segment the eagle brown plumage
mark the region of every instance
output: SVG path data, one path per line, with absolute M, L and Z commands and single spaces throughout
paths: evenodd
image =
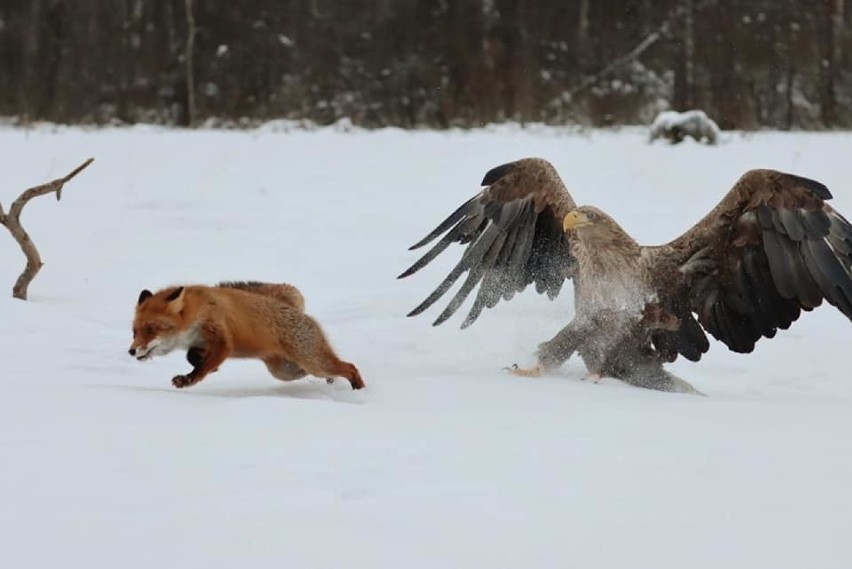
M 435 322 L 436 326 L 451 316 L 479 283 L 480 287 L 463 327 L 473 323 L 485 307 L 493 307 L 501 298 L 508 299 L 534 281 L 537 290 L 555 298 L 566 279 L 574 279 L 575 318 L 553 338 L 539 346 L 537 367 L 527 370 L 515 369 L 519 375 L 535 375 L 559 366 L 577 352 L 593 376 L 613 376 L 634 385 L 667 391 L 694 392 L 688 383 L 665 371 L 662 365 L 681 356 L 696 362 L 710 348 L 706 332 L 736 352 L 750 353 L 760 338 L 772 338 L 779 329 L 786 329 L 805 312 L 827 301 L 852 320 L 852 225 L 825 202 L 832 197 L 828 189 L 817 181 L 773 170 L 748 170 L 709 214 L 676 240 L 661 246 L 641 246 L 607 214 L 591 206 L 576 207 L 550 162 L 530 157 L 489 170 L 482 184 L 487 186 L 412 248 L 423 246 L 444 233 L 438 244 L 400 276 L 405 277 L 420 269 L 454 242 L 468 245 L 461 260 L 433 293 L 408 315 L 417 315 L 438 300 L 464 272 L 468 273 L 465 283 Z

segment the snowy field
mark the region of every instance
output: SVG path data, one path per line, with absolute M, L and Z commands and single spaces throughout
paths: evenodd
M 100 130 L 2 127 L 3 178 L 0 199 L 5 208 L 26 188 L 63 175 L 92 155 L 96 162 L 66 186 L 59 204 L 50 195 L 30 201 L 23 218 L 46 263 L 24 302 L 11 299 L 11 287 L 25 260 L 5 229 L 0 238 L 0 555 L 3 567 L 406 568 L 580 567 L 585 568 L 850 567 L 852 496 L 852 323 L 825 305 L 746 356 L 730 353 L 717 341 L 699 364 L 680 361 L 670 367 L 709 397 L 650 392 L 605 379 L 600 385 L 582 381 L 585 369 L 574 360 L 550 377 L 527 379 L 506 375 L 501 366 L 532 363 L 535 346 L 552 335 L 572 316 L 570 286 L 554 303 L 530 291 L 484 314 L 471 329 L 459 331 L 463 311 L 440 328 L 429 325 L 445 302 L 416 319 L 403 316 L 434 288 L 461 252 L 459 247 L 406 281 L 394 278 L 420 255 L 406 249 L 473 193 L 488 168 L 523 156 L 541 156 L 553 161 L 578 202 L 600 205 L 642 243 L 667 242 L 703 216 L 747 168 L 772 167 L 816 178 L 832 188 L 835 208 L 852 217 L 852 134 L 727 134 L 720 146 L 647 144 L 645 131 L 570 133 L 560 130 L 501 128 L 467 132 L 345 132 L 332 128 L 310 132 L 263 128 L 250 132 L 168 130 L 148 127 Z M 359 366 L 369 387 L 361 392 L 313 378 L 287 384 L 272 379 L 260 362 L 231 360 L 198 386 L 178 391 L 169 378 L 190 368 L 179 353 L 143 364 L 128 356 L 132 310 L 141 289 L 228 279 L 286 281 L 298 285 L 341 356 Z

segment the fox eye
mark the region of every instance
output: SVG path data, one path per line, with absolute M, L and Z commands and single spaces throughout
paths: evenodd
M 144 326 L 143 331 L 143 333 L 147 335 L 151 335 L 155 333 L 155 328 L 154 326 L 149 324 L 149 325 Z

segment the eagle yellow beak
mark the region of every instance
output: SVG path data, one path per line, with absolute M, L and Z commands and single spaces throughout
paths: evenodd
M 581 212 L 574 210 L 565 215 L 563 219 L 563 231 L 567 232 L 579 226 L 584 225 L 588 222 Z

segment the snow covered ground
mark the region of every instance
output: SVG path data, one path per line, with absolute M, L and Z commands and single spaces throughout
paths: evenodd
M 403 316 L 435 286 L 461 252 L 457 249 L 408 280 L 394 278 L 419 256 L 406 249 L 477 189 L 485 170 L 512 159 L 536 154 L 554 162 L 577 200 L 609 210 L 642 243 L 670 240 L 706 213 L 748 167 L 774 167 L 817 178 L 834 190 L 836 208 L 852 216 L 852 134 L 730 134 L 719 147 L 647 145 L 645 131 L 569 133 L 560 130 L 499 128 L 470 132 L 342 132 L 332 128 L 315 131 L 177 131 L 146 127 L 104 130 L 2 127 L 0 133 L 4 167 L 0 200 L 6 208 L 24 188 L 64 175 L 90 155 L 96 162 L 65 188 L 61 203 L 48 196 L 29 202 L 23 219 L 46 261 L 25 302 L 11 299 L 11 286 L 24 264 L 21 252 L 0 230 L 0 551 L 4 567 L 300 567 L 408 568 L 463 567 L 848 567 L 852 556 L 849 532 L 852 507 L 852 325 L 832 307 L 821 307 L 747 356 L 730 353 L 717 341 L 701 363 L 677 362 L 671 368 L 709 396 L 705 398 L 645 391 L 607 380 L 597 385 L 582 381 L 583 368 L 573 361 L 551 377 L 524 380 L 501 373 L 502 365 L 531 363 L 534 348 L 572 315 L 570 293 L 552 302 L 530 291 L 488 312 L 469 330 L 460 331 L 461 313 L 440 328 L 429 326 L 443 304 L 418 319 Z M 340 354 L 358 364 L 369 387 L 360 393 L 315 379 L 285 384 L 270 378 L 261 362 L 231 360 L 196 388 L 174 390 L 168 380 L 189 367 L 179 354 L 140 364 L 127 355 L 133 306 L 140 290 L 178 283 L 211 283 L 227 279 L 286 281 L 298 285 Z

